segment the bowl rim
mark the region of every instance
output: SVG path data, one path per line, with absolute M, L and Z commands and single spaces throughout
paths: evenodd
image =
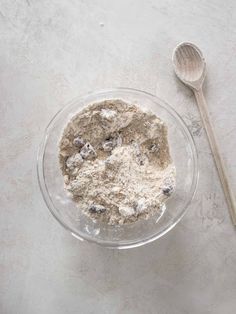
M 148 92 L 137 89 L 124 87 L 118 87 L 114 88 L 104 89 L 101 90 L 90 92 L 83 96 L 79 96 L 66 103 L 50 120 L 44 132 L 37 154 L 37 177 L 40 190 L 46 205 L 53 216 L 60 224 L 76 238 L 82 241 L 86 240 L 86 241 L 100 245 L 107 248 L 118 249 L 125 249 L 137 247 L 150 243 L 165 235 L 176 226 L 186 213 L 196 193 L 199 176 L 198 159 L 198 155 L 194 139 L 185 122 L 173 107 L 163 100 L 156 96 Z M 56 120 L 58 116 L 68 109 L 74 102 L 81 102 L 92 96 L 97 96 L 114 92 L 120 92 L 141 94 L 150 98 L 155 102 L 157 102 L 162 107 L 180 123 L 182 130 L 187 137 L 190 145 L 193 158 L 193 179 L 191 185 L 190 193 L 191 195 L 182 210 L 181 214 L 174 218 L 172 222 L 168 224 L 162 231 L 141 240 L 130 241 L 124 244 L 122 243 L 115 243 L 111 241 L 103 241 L 92 238 L 83 234 L 83 236 L 76 230 L 63 221 L 56 212 L 55 207 L 50 199 L 47 187 L 44 178 L 44 168 L 43 166 L 44 162 L 45 148 L 50 131 L 54 121 Z

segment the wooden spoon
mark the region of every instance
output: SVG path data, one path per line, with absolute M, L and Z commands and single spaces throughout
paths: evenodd
M 207 104 L 204 97 L 202 88 L 206 73 L 206 63 L 200 49 L 193 44 L 186 42 L 178 45 L 174 50 L 172 59 L 175 71 L 178 78 L 186 85 L 190 87 L 193 91 L 196 98 L 201 117 L 206 131 L 211 149 L 215 162 L 227 202 L 230 212 L 232 220 L 234 225 L 236 225 L 236 203 L 231 186 L 228 179 L 222 157 L 219 152 L 219 148 L 214 135 L 207 108 Z

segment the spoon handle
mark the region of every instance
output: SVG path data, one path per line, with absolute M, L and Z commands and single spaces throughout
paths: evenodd
M 195 90 L 194 92 L 198 105 L 198 106 L 204 126 L 206 131 L 211 149 L 215 162 L 224 192 L 226 200 L 228 205 L 232 220 L 234 225 L 236 225 L 236 202 L 227 176 L 223 160 L 220 154 L 216 140 L 213 131 L 211 123 L 209 117 L 209 113 L 208 113 L 206 101 L 203 94 L 202 88 L 199 90 Z

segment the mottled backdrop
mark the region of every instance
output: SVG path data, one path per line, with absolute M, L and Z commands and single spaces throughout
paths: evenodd
M 236 232 L 231 222 L 209 148 L 192 93 L 178 82 L 174 76 L 171 61 L 172 50 L 178 42 L 189 40 L 199 45 L 207 59 L 208 74 L 205 89 L 211 115 L 222 153 L 230 173 L 231 183 L 236 191 L 236 90 L 236 5 L 235 1 L 171 0 L 146 1 L 124 0 L 117 1 L 101 0 L 0 0 L 0 206 L 0 314 L 42 314 L 86 313 L 116 314 L 120 313 L 161 314 L 235 314 L 236 302 Z M 182 115 L 195 138 L 199 154 L 200 172 L 199 187 L 194 201 L 189 211 L 179 225 L 162 239 L 144 247 L 125 251 L 112 251 L 77 241 L 63 230 L 49 213 L 40 195 L 36 175 L 36 153 L 45 127 L 53 115 L 71 98 L 98 89 L 117 86 L 132 87 L 148 91 L 166 100 Z

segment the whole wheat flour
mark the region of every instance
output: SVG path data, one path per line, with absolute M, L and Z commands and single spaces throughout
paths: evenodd
M 163 203 L 172 193 L 175 187 L 175 168 L 171 160 L 167 137 L 167 128 L 163 121 L 152 113 L 142 111 L 138 106 L 127 103 L 121 100 L 107 100 L 102 102 L 90 105 L 74 116 L 65 128 L 59 146 L 59 157 L 61 169 L 64 177 L 65 188 L 78 204 L 78 208 L 93 219 L 110 224 L 121 224 L 133 222 L 141 218 L 147 218 L 160 210 Z

